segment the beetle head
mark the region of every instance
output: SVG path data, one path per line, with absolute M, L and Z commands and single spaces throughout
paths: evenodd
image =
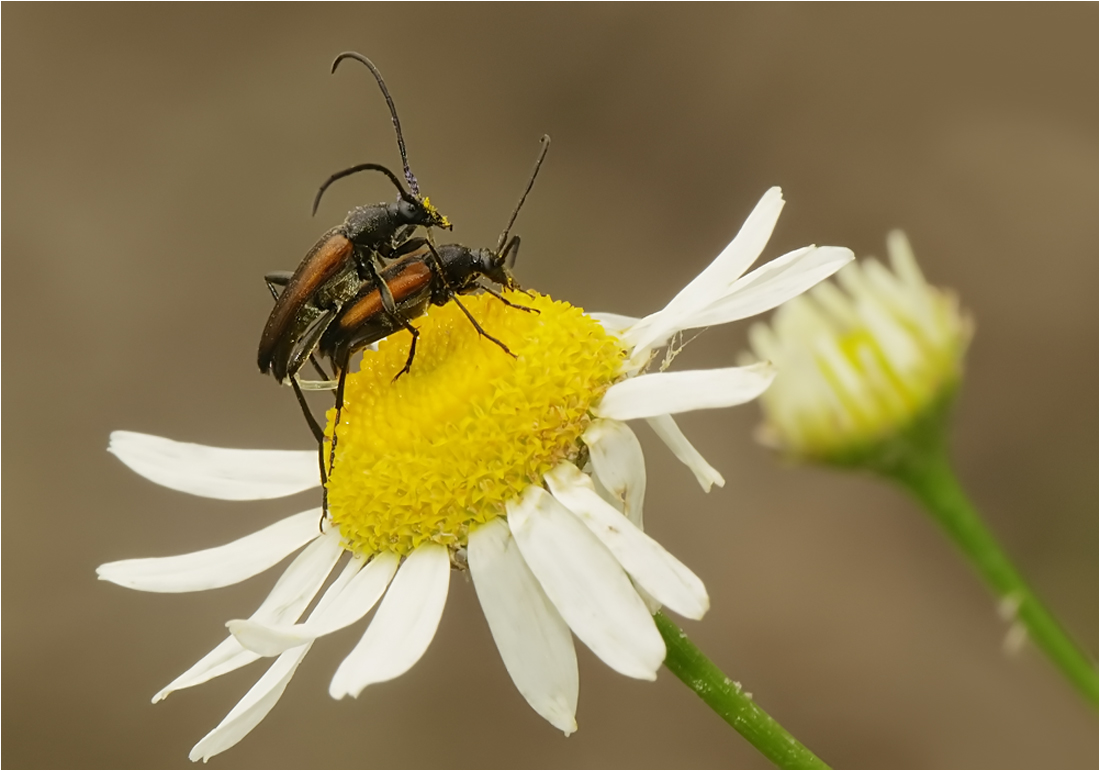
M 490 280 L 508 288 L 513 286 L 514 282 L 500 255 L 487 248 L 474 249 L 458 244 L 447 244 L 439 246 L 438 251 L 442 263 L 447 285 L 456 292 L 463 293 L 474 288 L 478 279 L 483 276 Z
M 440 228 L 450 230 L 452 226 L 448 219 L 435 208 L 427 197 L 422 198 L 402 195 L 397 205 L 399 214 L 406 224 Z
M 515 281 L 509 268 L 506 264 L 505 254 L 485 248 L 479 248 L 474 251 L 479 271 L 487 278 L 507 289 L 512 289 L 516 286 Z

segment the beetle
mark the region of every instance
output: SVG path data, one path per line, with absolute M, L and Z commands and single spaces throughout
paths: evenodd
M 329 324 L 319 340 L 318 353 L 330 361 L 338 375 L 345 373 L 352 355 L 369 345 L 403 329 L 411 333 L 412 341 L 406 363 L 393 380 L 409 372 L 414 360 L 418 332 L 409 321 L 424 314 L 429 305 L 443 305 L 453 300 L 467 316 L 478 332 L 510 354 L 506 345 L 487 333 L 462 305 L 459 295 L 481 290 L 491 293 L 507 305 L 527 311 L 532 309 L 510 302 L 492 288 L 479 283 L 479 279 L 485 278 L 505 289 L 519 288 L 511 272 L 517 258 L 521 240 L 518 235 L 509 238 L 510 231 L 534 183 L 549 146 L 549 136 L 543 136 L 537 158 L 527 185 L 498 240 L 496 248 L 472 248 L 459 244 L 445 244 L 437 247 L 427 238 L 411 238 L 400 246 L 402 255 L 385 266 L 379 276 L 380 282 L 364 282 L 353 299 L 346 301 L 333 322 Z M 394 308 L 387 308 L 384 289 L 388 289 Z
M 535 181 L 549 146 L 550 138 L 544 135 L 529 181 L 494 249 L 469 247 L 459 244 L 447 244 L 436 247 L 427 238 L 411 238 L 401 246 L 405 254 L 383 267 L 377 283 L 365 281 L 354 298 L 344 303 L 336 318 L 326 328 L 319 341 L 318 353 L 331 362 L 337 377 L 335 426 L 339 425 L 344 399 L 344 389 L 351 356 L 367 346 L 401 330 L 407 330 L 413 337 L 404 367 L 393 377 L 394 382 L 409 371 L 414 361 L 419 332 L 409 321 L 426 313 L 429 305 L 443 305 L 453 300 L 473 325 L 479 334 L 494 343 L 509 355 L 514 356 L 506 344 L 486 332 L 460 301 L 459 295 L 481 290 L 491 293 L 508 306 L 528 312 L 538 310 L 511 302 L 492 288 L 481 284 L 478 280 L 485 278 L 505 289 L 518 289 L 511 270 L 518 255 L 521 239 L 509 233 Z M 331 474 L 338 439 L 334 430 L 326 473 Z M 386 301 L 384 289 L 389 293 L 393 305 Z
M 334 73 L 344 59 L 353 59 L 365 65 L 376 78 L 389 108 L 409 190 L 405 190 L 398 178 L 384 166 L 371 163 L 360 164 L 333 174 L 322 185 L 313 200 L 314 215 L 324 193 L 331 184 L 345 177 L 364 171 L 376 171 L 386 176 L 398 190 L 396 202 L 355 207 L 342 224 L 326 232 L 308 253 L 293 273 L 279 271 L 266 274 L 265 279 L 275 301 L 260 338 L 256 362 L 262 374 L 273 374 L 277 381 L 290 383 L 316 438 L 321 442 L 324 434 L 310 413 L 302 395 L 296 374 L 310 358 L 322 376 L 326 376 L 313 356 L 313 352 L 326 329 L 337 316 L 345 303 L 354 297 L 365 283 L 380 287 L 386 306 L 394 308 L 388 289 L 377 270 L 389 260 L 402 254 L 401 246 L 418 226 L 450 229 L 450 223 L 420 193 L 418 183 L 409 166 L 401 127 L 395 106 L 379 70 L 369 59 L 355 52 L 345 52 L 336 57 L 330 70 Z
M 264 277 L 275 296 L 275 303 L 262 333 L 257 356 L 259 370 L 283 382 L 294 377 L 312 352 L 327 327 L 336 317 L 344 303 L 354 297 L 364 282 L 378 284 L 378 265 L 401 254 L 399 238 L 406 228 L 420 226 L 449 228 L 450 223 L 427 202 L 405 192 L 393 172 L 378 164 L 361 164 L 340 174 L 373 169 L 387 175 L 398 188 L 400 196 L 395 203 L 360 206 L 352 210 L 341 225 L 327 231 L 307 254 L 293 274 L 271 272 Z M 338 177 L 334 175 L 321 190 Z M 274 287 L 282 285 L 282 292 L 276 292 Z

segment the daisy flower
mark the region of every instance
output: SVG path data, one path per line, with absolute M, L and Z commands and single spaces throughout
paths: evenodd
M 349 375 L 328 492 L 329 511 L 319 534 L 320 509 L 307 510 L 224 546 L 178 557 L 118 561 L 100 566 L 99 578 L 145 591 L 184 592 L 227 586 L 255 575 L 302 548 L 260 606 L 249 618 L 228 621 L 229 637 L 155 696 L 154 701 L 265 657 L 275 661 L 226 718 L 192 749 L 191 760 L 208 759 L 236 744 L 269 713 L 315 640 L 358 621 L 379 605 L 361 640 L 339 665 L 328 688 L 332 697 L 358 696 L 367 686 L 399 677 L 418 661 L 436 633 L 453 568 L 469 570 L 494 640 L 517 689 L 536 712 L 565 734 L 574 732 L 578 690 L 574 634 L 614 671 L 652 681 L 667 652 L 651 615 L 660 605 L 693 620 L 705 615 L 710 601 L 699 577 L 642 531 L 645 466 L 639 442 L 626 421 L 644 418 L 706 490 L 724 481 L 679 431 L 672 414 L 744 403 L 762 394 L 775 374 L 770 363 L 702 371 L 646 372 L 657 351 L 683 330 L 730 322 L 771 309 L 827 277 L 853 258 L 849 249 L 811 246 L 786 254 L 746 274 L 769 238 L 784 202 L 778 187 L 767 191 L 731 244 L 663 309 L 642 319 L 592 314 L 538 294 L 509 296 L 539 313 L 516 311 L 487 294 L 462 298 L 472 314 L 516 355 L 513 359 L 482 338 L 451 303 L 418 320 L 420 343 L 412 372 L 391 383 L 408 355 L 408 335 L 395 335 L 364 355 L 360 372 Z M 281 497 L 318 485 L 317 453 L 216 449 L 130 432 L 115 432 L 108 448 L 133 470 L 165 486 L 202 496 L 238 500 Z

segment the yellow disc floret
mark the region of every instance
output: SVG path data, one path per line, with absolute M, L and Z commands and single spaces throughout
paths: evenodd
M 505 297 L 534 311 L 511 308 L 490 295 L 464 296 L 462 302 L 487 332 L 505 343 L 515 357 L 481 336 L 453 301 L 414 321 L 420 332 L 412 371 L 393 381 L 407 357 L 411 336 L 401 331 L 381 343 L 377 352 L 365 351 L 360 371 L 348 375 L 334 464 L 327 487 L 330 514 L 350 549 L 366 555 L 388 550 L 403 555 L 429 541 L 455 548 L 465 545 L 470 526 L 505 514 L 505 505 L 561 461 L 576 458 L 581 450 L 580 437 L 591 420 L 590 408 L 619 376 L 625 353 L 624 345 L 579 309 L 544 296 L 510 292 Z

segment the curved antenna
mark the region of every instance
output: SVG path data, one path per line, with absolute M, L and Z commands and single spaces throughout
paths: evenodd
M 390 111 L 397 138 L 398 145 L 403 164 L 405 178 L 413 195 L 419 198 L 420 193 L 417 181 L 408 164 L 406 149 L 400 123 L 395 105 L 379 70 L 368 58 L 356 52 L 345 52 L 338 55 L 332 64 L 331 73 L 335 73 L 337 68 L 342 61 L 349 58 L 358 61 L 366 66 L 374 76 L 380 87 Z
M 323 195 L 329 186 L 340 179 L 362 171 L 371 170 L 380 172 L 387 176 L 397 188 L 402 199 L 418 204 L 402 186 L 399 179 L 387 168 L 378 164 L 370 163 L 364 163 L 340 171 L 332 175 L 322 184 L 315 197 L 311 213 L 315 215 Z
M 549 147 L 550 143 L 550 137 L 544 134 L 540 141 L 540 150 L 527 185 L 516 206 L 513 211 L 506 227 L 499 237 L 495 253 L 500 254 L 519 212 L 532 188 Z

